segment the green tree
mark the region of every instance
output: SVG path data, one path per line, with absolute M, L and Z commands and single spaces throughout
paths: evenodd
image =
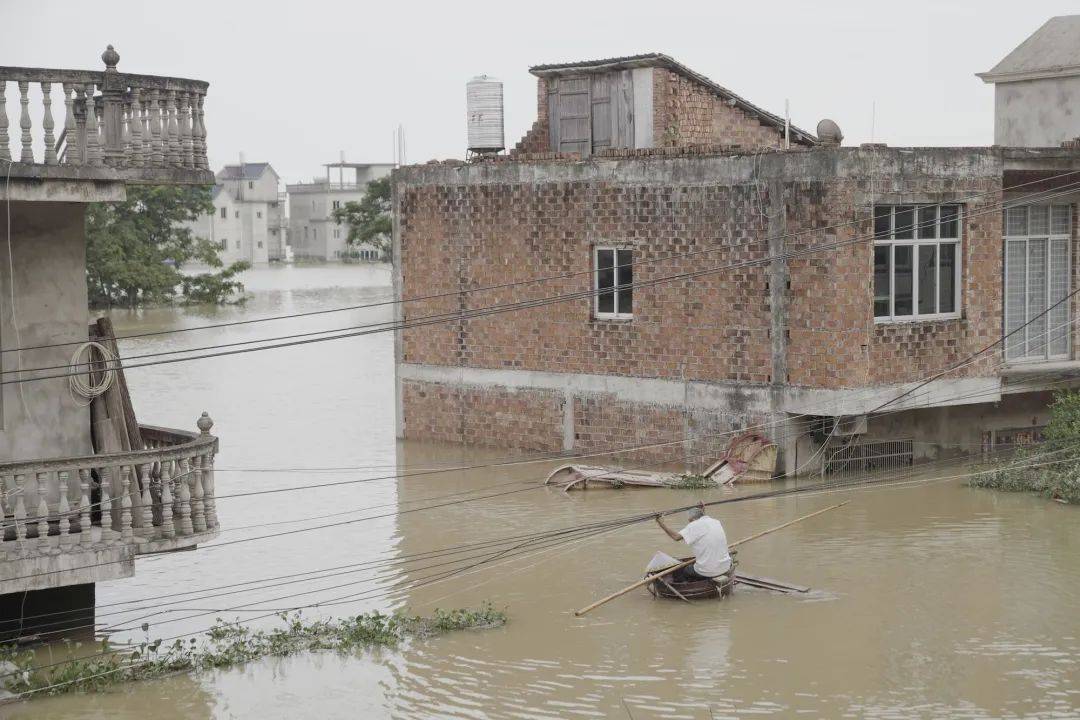
M 385 261 L 392 257 L 391 242 L 392 225 L 391 212 L 392 206 L 390 177 L 385 177 L 368 182 L 363 199 L 359 202 L 348 202 L 333 211 L 333 218 L 339 224 L 347 224 L 349 229 L 347 243 L 351 246 L 366 244 L 376 247 Z
M 208 240 L 195 237 L 182 223 L 214 211 L 208 187 L 133 186 L 128 188 L 126 201 L 119 203 L 95 203 L 88 208 L 86 224 L 87 250 L 87 280 L 90 304 L 94 307 L 126 306 L 173 302 L 179 295 L 187 302 L 224 303 L 244 288 L 235 276 L 248 267 L 248 263 L 240 262 L 225 267 L 219 256 L 219 248 Z M 185 274 L 182 267 L 191 263 L 201 263 L 211 268 L 210 272 L 199 274 Z

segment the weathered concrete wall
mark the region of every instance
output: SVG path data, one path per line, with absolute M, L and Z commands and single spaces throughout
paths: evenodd
M 11 208 L 10 258 L 7 242 L 0 241 L 0 345 L 5 351 L 64 342 L 85 342 L 88 334 L 84 214 L 86 205 L 77 203 L 13 202 Z M 3 385 L 0 394 L 0 460 L 17 460 L 91 454 L 89 409 L 71 395 L 66 377 L 28 383 Z M 18 379 L 17 369 L 69 365 L 74 345 L 2 353 L 3 379 Z M 4 206 L 0 205 L 0 219 L 5 214 Z M 14 268 L 14 287 L 9 269 Z
M 1049 78 L 1011 82 L 998 82 L 995 86 L 995 145 L 1022 147 L 1058 147 L 1062 142 L 1080 137 L 1080 113 L 1076 110 L 1080 102 L 1080 76 Z

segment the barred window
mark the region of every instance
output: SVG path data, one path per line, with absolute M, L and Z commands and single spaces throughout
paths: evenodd
M 960 308 L 961 263 L 960 258 L 961 226 L 961 207 L 957 205 L 877 205 L 874 209 L 874 318 L 879 322 L 958 317 Z
M 597 292 L 596 299 L 595 314 L 596 318 L 615 319 L 632 319 L 633 281 L 632 250 L 599 246 L 595 251 L 594 266 L 594 288 Z
M 1068 357 L 1070 344 L 1069 319 L 1069 302 L 1061 302 L 1072 289 L 1069 275 L 1072 216 L 1071 206 L 1063 204 L 1008 207 L 1004 213 L 1005 243 L 1005 358 L 1012 361 L 1057 359 Z

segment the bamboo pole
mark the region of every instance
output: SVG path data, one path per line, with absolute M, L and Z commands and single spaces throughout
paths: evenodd
M 585 607 L 575 611 L 575 616 L 579 617 L 608 602 L 650 582 L 659 579 L 693 563 L 696 559 L 689 559 L 659 572 L 648 576 Z M 733 548 L 785 528 L 802 521 L 841 507 L 851 501 L 845 501 L 840 503 L 800 517 L 729 544 L 729 548 Z

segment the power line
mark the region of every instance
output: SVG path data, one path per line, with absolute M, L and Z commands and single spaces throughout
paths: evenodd
M 591 275 L 594 271 L 590 269 L 555 275 L 420 296 L 274 316 L 234 321 L 116 336 L 108 339 L 121 340 L 156 336 L 201 330 L 238 326 L 263 322 L 306 317 L 450 297 L 455 297 L 470 293 L 494 290 L 566 279 L 583 275 Z M 1002 188 L 974 194 L 954 201 L 923 205 L 927 207 L 962 204 L 981 197 L 997 194 L 1027 186 L 1049 182 L 1080 173 L 1079 169 Z M 764 238 L 759 242 L 766 242 L 772 239 L 788 239 L 859 224 L 867 221 L 862 218 Z M 713 247 L 650 259 L 640 260 L 635 264 L 639 267 L 659 262 L 696 256 L 733 248 Z M 80 344 L 82 340 L 3 349 L 0 353 L 42 349 Z M 636 263 L 612 266 L 618 268 L 632 266 Z
M 591 288 L 560 295 L 549 296 L 471 310 L 431 315 L 405 321 L 389 321 L 341 329 L 341 334 L 325 337 L 306 337 L 307 333 L 268 338 L 256 342 L 274 342 L 278 340 L 288 340 L 277 344 L 218 351 L 190 357 L 173 357 L 150 362 L 130 364 L 116 363 L 115 369 L 128 369 L 195 360 L 229 356 L 362 336 L 450 322 L 458 322 L 512 311 L 535 308 L 603 294 L 611 291 Z M 613 289 L 622 290 L 655 286 L 674 281 L 694 279 L 719 272 L 803 257 L 860 243 L 877 236 L 873 234 L 845 240 L 830 242 L 756 259 L 696 270 L 620 285 Z M 0 385 L 24 383 L 86 374 L 86 371 L 76 371 L 1 381 Z M 974 217 L 1003 208 L 1030 204 L 1009 200 L 1002 204 L 966 214 L 966 217 Z M 1037 193 L 1039 202 L 1072 193 L 1071 186 L 1080 186 L 1078 182 L 1070 184 L 1070 189 L 1062 189 L 1055 193 Z M 233 343 L 186 350 L 170 351 L 166 354 L 180 354 L 250 343 Z M 26 369 L 20 372 L 31 372 L 70 366 L 53 366 L 52 368 Z

